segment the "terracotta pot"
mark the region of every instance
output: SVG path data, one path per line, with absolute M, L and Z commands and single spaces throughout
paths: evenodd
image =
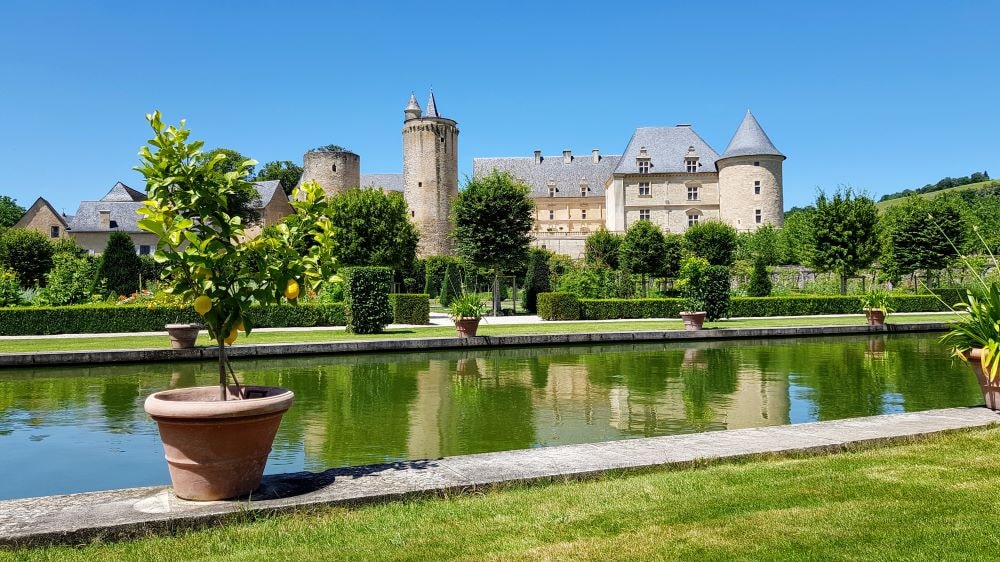
M 1000 375 L 992 381 L 989 381 L 981 366 L 982 349 L 977 348 L 968 351 L 965 355 L 976 376 L 983 394 L 986 406 L 990 409 L 996 411 L 1000 410 Z
M 878 326 L 885 326 L 885 312 L 881 309 L 864 308 L 864 311 L 866 315 L 867 321 L 869 325 Z
M 685 330 L 692 331 L 701 330 L 706 316 L 706 312 L 681 312 L 680 315 L 683 321 Z
M 265 464 L 282 417 L 294 401 L 294 395 L 290 390 L 272 387 L 242 386 L 244 399 L 219 400 L 219 386 L 185 388 L 157 392 L 146 399 L 144 406 L 146 412 L 157 422 L 175 494 L 182 499 L 205 501 L 247 496 L 260 485 Z M 235 387 L 229 387 L 230 396 L 235 395 Z
M 196 342 L 199 332 L 203 328 L 203 324 L 191 323 L 185 323 L 181 324 L 167 324 L 165 328 L 171 340 L 171 348 L 177 349 L 192 348 Z
M 481 318 L 456 318 L 454 321 L 456 327 L 457 333 L 459 337 L 475 337 L 477 332 Z

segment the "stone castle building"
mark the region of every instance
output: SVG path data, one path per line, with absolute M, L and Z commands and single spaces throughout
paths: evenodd
M 411 219 L 420 234 L 418 257 L 451 254 L 453 249 L 449 218 L 451 203 L 458 193 L 458 129 L 456 121 L 440 116 L 433 92 L 431 91 L 425 112 L 412 94 L 406 109 L 402 131 L 403 151 L 403 174 L 360 174 L 360 156 L 340 147 L 325 147 L 311 150 L 304 155 L 302 181 L 315 180 L 331 196 L 356 187 L 375 187 L 388 191 L 402 191 L 411 214 Z
M 474 175 L 481 176 L 495 169 L 506 171 L 532 188 L 536 203 L 535 244 L 574 257 L 582 257 L 584 242 L 589 233 L 602 226 L 613 232 L 623 232 L 637 220 L 650 220 L 666 232 L 682 233 L 690 226 L 704 220 L 719 219 L 740 230 L 753 230 L 765 224 L 781 226 L 783 222 L 782 166 L 785 156 L 776 148 L 749 110 L 721 156 L 687 124 L 670 127 L 636 128 L 622 156 L 601 156 L 595 149 L 593 158 L 575 158 L 567 149 L 561 158 L 542 157 L 537 150 L 534 158 L 479 158 L 474 160 Z M 604 221 L 591 221 L 598 214 Z

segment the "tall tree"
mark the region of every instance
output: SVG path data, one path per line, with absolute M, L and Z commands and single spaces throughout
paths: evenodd
M 525 309 L 533 313 L 537 312 L 537 298 L 538 294 L 551 291 L 551 278 L 548 262 L 552 252 L 541 248 L 530 248 L 528 262 L 524 283 L 525 287 Z
M 794 208 L 785 214 L 785 222 L 778 235 L 778 263 L 800 265 L 807 263 L 811 254 L 813 245 L 812 240 L 812 217 L 815 209 L 811 206 L 802 209 Z
M 49 238 L 36 231 L 18 228 L 4 231 L 0 237 L 0 264 L 14 271 L 23 288 L 32 287 L 37 283 L 44 286 L 45 276 L 53 266 L 53 258 L 54 248 Z
M 258 192 L 251 182 L 238 182 L 236 191 L 227 198 L 227 208 L 230 216 L 240 216 L 246 225 L 260 223 L 261 218 L 258 208 Z M 206 160 L 214 162 L 215 169 L 223 173 L 240 173 L 247 172 L 251 178 L 257 162 L 232 149 L 219 147 L 205 153 Z
M 861 269 L 868 267 L 877 259 L 879 252 L 877 228 L 878 224 L 878 214 L 873 200 L 862 193 L 857 194 L 850 187 L 837 190 L 831 198 L 821 191 L 817 198 L 812 219 L 811 239 L 813 244 L 810 265 L 819 271 L 837 273 L 840 278 L 840 294 L 846 294 L 847 280 Z
M 459 254 L 473 265 L 489 271 L 493 276 L 493 313 L 498 315 L 500 308 L 500 277 L 502 273 L 519 269 L 527 258 L 533 219 L 532 215 L 534 206 L 529 187 L 517 181 L 508 173 L 494 170 L 490 175 L 470 179 L 464 189 L 453 202 L 452 219 Z
M 330 217 L 333 227 L 334 254 L 340 264 L 348 266 L 384 266 L 399 270 L 408 269 L 416 256 L 418 234 L 415 227 L 409 220 L 409 212 L 402 194 L 395 192 L 386 192 L 372 188 L 358 188 L 336 195 L 329 200 L 331 211 Z
M 254 181 L 261 181 L 278 180 L 282 188 L 286 195 L 290 195 L 295 186 L 299 183 L 304 169 L 291 161 L 272 161 L 264 164 L 254 177 Z
M 18 222 L 25 212 L 25 209 L 16 203 L 16 200 L 5 194 L 0 197 L 0 227 L 7 228 L 11 227 Z
M 730 266 L 734 263 L 737 244 L 737 233 L 733 227 L 719 220 L 708 220 L 691 226 L 684 234 L 688 251 L 697 256 L 705 258 L 712 265 Z
M 902 203 L 890 208 L 880 219 L 883 226 L 883 252 L 882 265 L 891 276 L 914 275 L 922 269 L 929 275 L 932 271 L 942 269 L 956 256 L 964 241 L 965 225 L 959 210 L 948 197 L 939 197 L 929 200 L 916 196 L 910 196 Z M 951 242 L 942 239 L 942 232 Z
M 123 232 L 112 232 L 105 249 L 100 259 L 95 285 L 103 285 L 103 292 L 114 296 L 121 295 L 129 295 L 138 290 L 139 286 L 139 278 L 142 265 L 131 237 Z
M 617 270 L 619 266 L 619 251 L 622 241 L 621 235 L 610 232 L 603 228 L 588 236 L 585 242 L 585 260 L 588 265 L 602 266 Z
M 658 226 L 647 220 L 640 220 L 629 226 L 620 247 L 620 265 L 626 270 L 641 276 L 643 298 L 647 297 L 647 285 L 646 280 L 648 275 L 663 272 L 665 261 L 665 249 L 663 235 Z

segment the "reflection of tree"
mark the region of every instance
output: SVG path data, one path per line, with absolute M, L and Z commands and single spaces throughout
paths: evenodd
M 528 367 L 530 372 L 532 385 L 534 388 L 541 389 L 545 388 L 548 382 L 548 377 L 549 361 L 542 362 L 537 356 L 529 358 Z
M 535 444 L 534 411 L 529 388 L 519 383 L 514 376 L 502 376 L 503 360 L 499 357 L 477 360 L 479 377 L 455 376 L 452 380 L 453 411 L 446 427 L 442 427 L 443 455 L 451 455 L 528 448 Z
M 890 372 L 897 390 L 903 398 L 903 406 L 906 411 L 914 411 L 968 405 L 981 404 L 983 400 L 981 392 L 972 371 L 957 359 L 952 359 L 948 351 L 935 340 L 911 336 L 905 337 L 899 336 L 889 340 L 886 353 L 892 357 Z
M 108 428 L 112 431 L 126 431 L 130 429 L 135 418 L 139 395 L 139 383 L 135 379 L 108 379 L 103 386 L 100 399 L 104 410 Z
M 686 353 L 687 365 L 681 368 L 681 379 L 683 384 L 682 396 L 686 418 L 695 428 L 704 429 L 716 416 L 714 409 L 724 404 L 723 398 L 735 391 L 738 384 L 738 361 L 731 349 L 710 348 L 699 350 L 697 354 Z
M 865 354 L 867 343 L 863 340 L 857 339 L 854 344 L 827 346 L 820 350 L 815 346 L 804 346 L 807 354 L 796 361 L 800 365 L 802 378 L 806 386 L 810 387 L 809 395 L 816 408 L 816 418 L 820 421 L 881 414 L 883 406 L 883 395 L 886 390 L 886 382 L 884 378 L 865 368 Z

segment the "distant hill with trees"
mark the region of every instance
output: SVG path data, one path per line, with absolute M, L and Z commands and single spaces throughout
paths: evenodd
M 946 177 L 933 184 L 926 184 L 925 186 L 915 189 L 906 189 L 900 192 L 883 195 L 879 200 L 879 202 L 887 201 L 893 199 L 901 198 L 916 194 L 926 194 L 971 184 L 986 182 L 991 179 L 987 171 L 975 172 L 970 175 L 956 178 Z

